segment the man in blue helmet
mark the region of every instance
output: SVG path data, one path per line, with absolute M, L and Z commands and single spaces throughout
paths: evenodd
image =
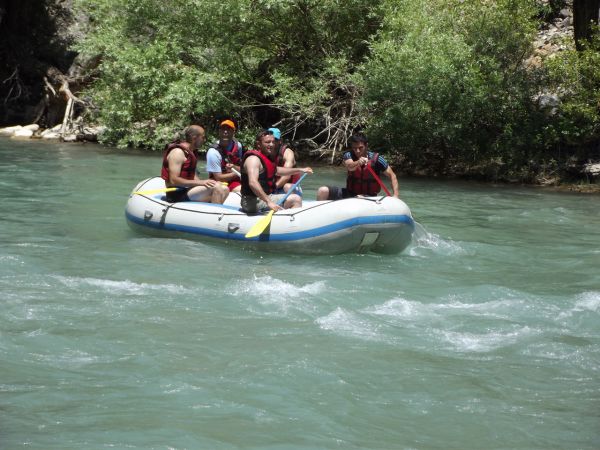
M 294 168 L 296 165 L 295 152 L 289 145 L 281 140 L 281 132 L 278 128 L 272 127 L 267 130 L 268 133 L 273 135 L 275 139 L 275 156 L 277 159 L 277 167 Z M 291 187 L 300 177 L 297 173 L 293 175 L 278 175 L 276 181 L 275 193 L 279 194 L 286 193 Z M 302 196 L 302 192 L 301 187 L 297 186 L 294 193 Z

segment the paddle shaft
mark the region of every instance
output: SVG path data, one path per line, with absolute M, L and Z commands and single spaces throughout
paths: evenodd
M 387 188 L 378 175 L 374 171 L 369 163 L 365 165 L 372 175 L 388 196 L 391 196 L 391 194 Z
M 193 186 L 188 187 L 184 186 L 176 186 L 174 187 L 162 188 L 146 190 L 142 190 L 133 192 L 132 195 L 150 195 L 160 193 L 164 193 L 176 191 L 181 190 L 188 190 L 193 188 Z M 220 182 L 221 184 L 225 185 L 229 184 L 225 182 Z
M 164 188 L 145 190 L 137 191 L 133 192 L 133 195 L 150 195 L 158 193 L 169 192 L 178 191 L 176 190 L 185 189 L 182 187 L 170 187 L 168 188 Z
M 230 169 L 233 173 L 241 179 L 241 173 L 232 166 Z M 225 157 L 225 162 L 229 164 L 231 163 L 229 158 L 227 157 Z
M 303 173 L 303 175 L 299 178 L 297 182 L 293 184 L 285 195 L 277 204 L 279 205 L 283 205 L 283 204 L 288 197 L 293 193 L 296 188 L 301 182 L 308 174 L 309 173 Z
M 245 238 L 252 238 L 262 234 L 264 230 L 268 227 L 272 219 L 272 217 L 275 211 L 272 208 L 267 214 L 267 215 L 262 218 L 246 233 Z M 296 188 L 301 182 L 308 173 L 304 173 L 300 178 L 288 191 L 282 199 L 277 202 L 277 205 L 282 205 L 288 197 Z

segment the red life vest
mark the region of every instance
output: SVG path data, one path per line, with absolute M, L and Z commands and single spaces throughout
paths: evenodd
M 277 158 L 277 166 L 282 167 L 283 167 L 285 162 L 284 157 L 285 152 L 288 148 L 288 144 L 282 144 L 279 150 Z M 300 174 L 295 174 L 291 176 L 288 182 L 293 184 L 294 183 L 300 178 Z M 276 180 L 278 180 L 282 177 L 281 176 L 277 176 Z M 292 151 L 294 150 L 289 149 Z
M 346 188 L 351 192 L 357 195 L 362 195 L 375 196 L 380 190 L 380 186 L 371 173 L 366 167 L 361 166 L 352 171 L 348 172 Z M 373 157 L 368 162 L 372 169 L 377 172 L 375 168 L 379 156 L 378 153 L 374 153 Z M 353 153 L 352 157 L 353 161 L 359 160 Z
M 259 175 L 258 180 L 262 188 L 267 195 L 272 194 L 275 189 L 275 179 L 277 168 L 276 162 L 274 162 L 261 152 L 256 150 L 249 150 L 244 155 L 242 162 L 241 193 L 243 195 L 256 197 L 256 195 L 249 186 L 249 181 L 247 173 L 243 170 L 243 166 L 247 158 L 252 155 L 258 156 L 260 159 L 264 169 Z
M 232 139 L 233 144 L 229 150 L 224 150 L 220 147 L 218 142 L 209 147 L 215 149 L 221 154 L 221 167 L 222 173 L 227 173 L 232 172 L 225 166 L 229 163 L 236 165 L 240 165 L 241 160 L 243 156 L 243 148 L 241 143 L 235 139 Z
M 188 150 L 188 144 L 176 141 L 166 145 L 164 151 L 161 176 L 165 181 L 169 182 L 169 167 L 167 158 L 169 154 L 173 149 L 180 148 L 186 156 L 186 159 L 181 168 L 180 176 L 185 179 L 192 180 L 195 178 L 197 162 L 197 154 Z

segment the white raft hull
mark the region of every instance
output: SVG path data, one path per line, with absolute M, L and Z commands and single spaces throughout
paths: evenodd
M 175 237 L 208 241 L 224 241 L 259 250 L 306 254 L 334 254 L 371 251 L 379 253 L 392 254 L 401 252 L 410 244 L 415 225 L 409 207 L 402 201 L 392 197 L 377 197 L 353 198 L 336 201 L 303 201 L 303 207 L 279 211 L 273 214 L 269 227 L 258 237 L 248 239 L 244 236 L 256 222 L 262 218 L 264 214 L 248 215 L 239 210 L 240 198 L 239 194 L 230 194 L 224 205 L 198 202 L 167 203 L 164 199 L 164 193 L 150 194 L 132 194 L 137 191 L 148 191 L 166 188 L 160 176 L 141 181 L 133 190 L 126 205 L 126 219 L 132 229 L 156 236 Z

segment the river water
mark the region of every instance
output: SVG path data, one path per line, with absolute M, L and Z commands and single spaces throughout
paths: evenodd
M 0 219 L 0 449 L 160 448 L 164 449 L 600 449 L 600 197 L 550 192 L 541 189 L 400 179 L 401 193 L 419 223 L 413 245 L 400 255 L 301 256 L 254 253 L 218 244 L 146 237 L 129 230 L 124 219 L 124 204 L 137 181 L 159 173 L 160 156 L 86 145 L 0 139 L 0 195 L 3 214 Z M 313 199 L 319 184 L 344 181 L 342 168 L 320 168 L 304 182 L 305 196 Z

